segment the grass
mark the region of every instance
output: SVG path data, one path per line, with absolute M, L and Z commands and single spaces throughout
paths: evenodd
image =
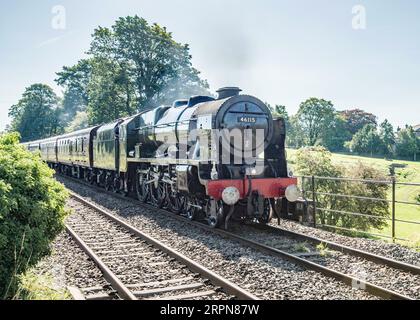
M 359 161 L 372 166 L 380 170 L 386 175 L 390 173 L 389 168 L 391 164 L 402 166 L 402 168 L 396 168 L 395 171 L 397 182 L 404 183 L 420 183 L 420 162 L 397 160 L 392 160 L 377 158 L 373 158 L 334 153 L 332 158 L 333 162 L 345 166 L 349 166 L 353 165 Z M 400 222 L 396 222 L 396 234 L 397 238 L 409 239 L 409 245 L 417 248 L 420 247 L 420 225 L 410 224 Z M 401 204 L 396 204 L 396 218 L 400 220 L 413 221 L 420 222 L 420 206 Z M 396 192 L 396 201 L 417 202 L 416 198 L 420 195 L 420 186 L 407 186 L 397 185 Z M 388 226 L 381 230 L 371 230 L 372 232 L 387 236 L 391 235 L 392 231 L 391 222 Z M 297 150 L 288 149 L 288 159 L 293 163 Z M 390 189 L 388 198 L 392 200 L 392 192 Z M 296 174 L 299 175 L 298 171 Z
M 306 242 L 302 242 L 304 243 L 299 243 L 294 245 L 293 248 L 294 251 L 301 253 L 307 253 L 311 251 L 308 246 L 308 243 Z
M 322 257 L 324 257 L 328 256 L 329 252 L 328 251 L 328 245 L 324 243 L 321 243 L 316 247 Z
M 66 291 L 59 289 L 55 289 L 54 282 L 52 276 L 45 274 L 38 274 L 33 271 L 28 271 L 26 274 L 20 277 L 20 283 L 18 291 L 13 299 L 18 300 L 70 300 L 70 294 Z

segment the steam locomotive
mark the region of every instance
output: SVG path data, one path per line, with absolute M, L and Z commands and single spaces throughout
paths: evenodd
M 235 87 L 226 87 L 217 91 L 219 97 L 195 96 L 188 99 L 175 101 L 172 106 L 161 106 L 111 123 L 25 144 L 29 150 L 40 152 L 43 160 L 59 173 L 80 179 L 118 193 L 135 194 L 141 202 L 148 202 L 159 208 L 165 208 L 177 214 L 185 214 L 190 220 L 205 219 L 211 227 L 215 228 L 223 225 L 227 228 L 230 219 L 269 222 L 272 214 L 286 202 L 295 202 L 299 196 L 296 178 L 288 176 L 285 149 L 285 124 L 283 119 L 274 119 L 268 107 L 257 98 L 240 94 L 241 90 Z

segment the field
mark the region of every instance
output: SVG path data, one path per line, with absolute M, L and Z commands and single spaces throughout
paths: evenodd
M 420 162 L 406 161 L 364 157 L 341 154 L 333 154 L 333 162 L 341 165 L 348 166 L 360 161 L 373 166 L 382 171 L 384 174 L 389 175 L 389 166 L 395 164 L 402 167 L 395 170 L 397 182 L 408 183 L 420 183 Z M 420 225 L 396 222 L 396 235 L 398 238 L 409 239 L 411 245 L 420 246 Z M 396 218 L 402 220 L 420 222 L 420 206 L 401 204 L 396 204 Z M 396 191 L 396 201 L 402 201 L 415 202 L 418 195 L 420 195 L 420 186 L 404 186 L 398 185 Z M 372 230 L 373 233 L 377 233 L 388 236 L 391 236 L 391 225 L 381 230 Z M 296 150 L 288 149 L 288 158 L 293 164 Z M 389 199 L 391 199 L 391 190 L 389 193 Z M 299 175 L 299 172 L 294 173 Z

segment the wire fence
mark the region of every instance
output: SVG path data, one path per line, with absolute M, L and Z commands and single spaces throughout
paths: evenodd
M 382 181 L 378 180 L 343 178 L 308 176 L 299 176 L 303 197 L 312 204 L 315 227 L 351 233 L 363 234 L 369 236 L 384 238 L 394 241 L 405 241 L 411 242 L 415 239 L 420 240 L 420 183 L 412 183 L 398 182 L 395 177 Z M 419 191 L 416 199 L 401 199 L 397 197 L 397 187 L 412 187 Z M 400 218 L 402 212 L 398 211 L 407 206 L 415 207 L 419 209 L 409 211 L 414 212 L 415 220 Z M 402 224 L 410 227 L 410 237 L 399 236 L 403 228 L 397 228 Z M 348 192 L 355 189 L 342 187 L 345 184 L 356 184 L 360 188 L 356 188 L 356 192 Z M 361 194 L 363 190 L 367 190 L 368 196 Z M 376 194 L 385 195 L 387 197 L 377 197 Z M 389 229 L 389 233 L 383 232 Z M 345 194 L 347 192 L 356 194 Z

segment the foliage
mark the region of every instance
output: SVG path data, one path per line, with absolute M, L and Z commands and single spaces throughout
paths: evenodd
M 375 154 L 383 154 L 385 147 L 380 135 L 377 131 L 376 127 L 372 125 L 366 125 L 363 129 L 359 131 L 354 135 L 352 140 L 349 145 L 350 151 L 360 154 L 369 154 L 372 156 Z
M 304 138 L 309 146 L 314 146 L 319 140 L 322 136 L 325 129 L 329 126 L 331 122 L 334 118 L 335 110 L 332 102 L 322 99 L 314 98 L 310 98 L 301 104 L 297 116 L 298 124 L 302 133 L 304 134 Z
M 382 228 L 386 226 L 386 222 L 382 219 L 376 217 L 389 217 L 389 207 L 387 201 L 378 201 L 355 199 L 344 197 L 339 197 L 325 194 L 336 194 L 384 199 L 387 198 L 388 185 L 379 183 L 374 184 L 358 182 L 339 181 L 328 179 L 322 179 L 316 178 L 316 182 L 315 188 L 318 195 L 316 196 L 317 208 L 325 210 L 317 210 L 317 217 L 322 225 L 336 226 L 341 228 L 354 229 L 362 231 L 366 231 L 372 228 Z M 296 155 L 296 168 L 300 175 L 306 176 L 329 177 L 350 177 L 358 179 L 370 179 L 383 181 L 385 178 L 381 172 L 374 168 L 361 162 L 353 166 L 344 167 L 337 165 L 332 162 L 332 154 L 324 148 L 320 147 L 313 148 L 305 148 L 298 151 Z M 312 180 L 308 178 L 304 179 L 304 190 L 312 190 Z M 372 216 L 372 218 L 363 216 L 344 214 L 336 211 L 360 213 Z
M 192 65 L 188 45 L 177 43 L 173 38 L 171 33 L 157 24 L 150 24 L 144 19 L 137 16 L 129 16 L 123 18 L 119 18 L 111 28 L 101 27 L 95 29 L 88 54 L 90 58 L 79 61 L 75 66 L 65 67 L 58 74 L 57 83 L 65 88 L 65 95 L 64 100 L 66 113 L 64 117 L 67 126 L 77 113 L 87 111 L 90 125 L 105 123 L 162 104 L 171 104 L 174 100 L 202 94 L 208 95 L 208 83 L 200 78 L 200 74 Z
M 89 124 L 93 125 L 105 123 L 136 113 L 136 101 L 133 99 L 135 95 L 135 88 L 130 83 L 127 77 L 126 70 L 121 68 L 119 64 L 111 60 L 97 58 L 93 60 L 93 70 L 89 85 L 89 102 L 87 110 Z
M 39 155 L 30 153 L 18 144 L 18 134 L 8 134 L 0 137 L 0 297 L 8 297 L 13 296 L 18 284 L 18 276 L 36 263 L 49 252 L 49 244 L 64 227 L 63 220 L 67 213 L 64 208 L 67 194 L 63 186 L 53 178 L 53 171 L 49 169 L 47 165 L 42 162 Z
M 307 253 L 312 251 L 310 249 L 307 242 L 300 242 L 293 245 L 293 251 L 301 253 Z
M 404 157 L 414 158 L 416 161 L 416 154 L 420 152 L 420 143 L 419 138 L 417 138 L 415 133 L 412 127 L 407 127 L 407 128 L 399 131 L 397 135 L 396 151 L 399 156 Z
M 332 155 L 326 148 L 317 146 L 319 147 L 313 147 L 303 148 L 299 150 L 296 155 L 296 165 L 295 169 L 299 172 L 299 175 L 308 176 L 339 177 L 342 173 L 342 169 L 332 163 Z
M 289 115 L 287 111 L 286 106 L 282 105 L 275 105 L 274 107 L 267 103 L 266 104 L 271 111 L 274 117 L 280 117 L 287 121 L 289 121 Z
M 9 116 L 12 118 L 11 131 L 17 131 L 21 134 L 22 142 L 31 141 L 51 136 L 62 132 L 62 128 L 60 118 L 61 111 L 59 107 L 59 100 L 55 93 L 49 86 L 42 84 L 33 84 L 25 90 L 24 94 L 17 104 L 11 107 L 9 111 Z
M 53 300 L 68 300 L 71 298 L 69 292 L 55 288 L 53 279 L 50 274 L 41 274 L 37 273 L 33 270 L 29 270 L 29 271 L 19 277 L 20 284 L 18 289 L 13 299 L 18 300 L 46 300 L 50 301 Z
M 342 117 L 346 123 L 346 130 L 349 131 L 353 135 L 355 134 L 367 125 L 377 126 L 377 117 L 372 114 L 359 109 L 354 109 L 350 110 L 346 110 L 341 112 Z
M 88 121 L 88 116 L 86 112 L 80 112 L 77 112 L 74 118 L 69 124 L 64 131 L 68 133 L 87 128 L 89 124 Z
M 394 129 L 387 119 L 382 123 L 380 125 L 380 137 L 383 143 L 384 149 L 385 154 L 390 155 L 394 153 L 395 140 Z
M 330 151 L 335 152 L 344 151 L 345 145 L 346 142 L 352 139 L 351 133 L 346 129 L 346 123 L 342 117 L 338 114 L 336 114 L 328 126 L 326 126 L 322 132 L 319 144 L 325 147 Z
M 386 177 L 389 173 L 390 165 L 395 165 L 395 171 L 398 182 L 417 183 L 420 181 L 420 162 L 396 160 L 392 160 L 381 158 L 373 158 L 365 156 L 357 156 L 334 153 L 332 156 L 333 163 L 342 167 L 346 167 L 353 168 L 359 161 L 378 170 Z M 404 204 L 396 204 L 396 217 L 401 220 L 410 221 L 418 221 L 420 216 L 420 206 L 416 206 Z M 414 242 L 419 239 L 420 231 L 420 225 L 401 223 L 396 222 L 396 231 L 397 237 L 402 238 L 409 239 Z M 401 185 L 396 188 L 396 199 L 402 201 L 413 202 L 418 195 L 420 190 L 419 187 L 410 185 Z M 392 227 L 389 223 L 385 228 L 378 230 L 373 228 L 368 231 L 386 236 L 390 236 Z M 294 163 L 298 150 L 288 149 L 287 151 L 288 161 Z M 388 201 L 392 199 L 391 187 L 387 193 Z M 297 174 L 301 174 L 298 171 L 294 170 Z
M 92 61 L 89 59 L 79 60 L 77 64 L 71 67 L 63 67 L 62 71 L 57 73 L 58 78 L 55 80 L 57 84 L 61 86 L 65 89 L 63 103 L 63 108 L 64 112 L 63 119 L 65 125 L 72 121 L 77 112 L 82 112 L 86 110 L 89 100 L 88 86 L 92 73 Z
M 329 249 L 327 244 L 323 242 L 320 243 L 320 244 L 316 246 L 316 248 L 321 256 L 323 257 L 327 257 L 329 254 Z
M 132 17 L 128 16 L 117 20 L 111 28 L 98 27 L 94 32 L 89 53 L 91 57 L 92 74 L 88 86 L 88 106 L 90 123 L 94 124 L 112 120 L 139 111 L 162 104 L 170 104 L 175 100 L 183 97 L 187 98 L 193 95 L 208 94 L 208 83 L 200 79 L 198 71 L 192 67 L 188 45 L 177 43 L 167 29 L 156 24 L 151 25 L 144 19 L 137 16 Z
M 298 148 L 306 146 L 305 136 L 301 126 L 299 125 L 299 121 L 296 115 L 291 117 L 289 123 L 289 127 L 287 131 L 287 145 L 296 148 Z
M 64 89 L 64 96 L 61 102 L 51 88 L 42 84 L 35 84 L 27 88 L 18 104 L 11 107 L 9 114 L 12 119 L 12 125 L 7 131 L 16 131 L 20 133 L 23 141 L 37 140 L 64 132 L 64 128 L 80 127 L 74 121 L 80 121 L 80 116 L 76 119 L 77 114 L 87 112 L 89 124 L 94 125 L 112 121 L 162 104 L 168 105 L 177 99 L 190 97 L 194 95 L 209 95 L 207 81 L 200 79 L 200 72 L 192 66 L 189 46 L 175 41 L 167 29 L 156 24 L 150 24 L 144 19 L 137 16 L 130 16 L 123 18 L 119 18 L 111 28 L 98 27 L 93 34 L 88 57 L 69 67 L 65 66 L 57 75 L 56 83 Z

